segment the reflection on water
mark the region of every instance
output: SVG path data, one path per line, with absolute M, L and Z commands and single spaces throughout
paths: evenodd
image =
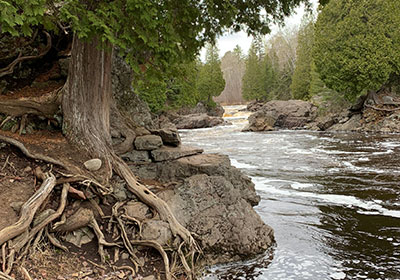
M 238 107 L 230 108 L 228 120 L 234 125 L 198 130 L 183 130 L 181 135 L 185 144 L 202 147 L 206 152 L 216 152 L 229 155 L 233 164 L 251 177 L 262 200 L 256 209 L 265 222 L 274 228 L 277 244 L 272 252 L 267 252 L 265 256 L 250 262 L 212 268 L 206 279 L 400 279 L 400 156 L 400 135 L 382 135 L 347 133 L 324 133 L 300 131 L 283 131 L 260 133 L 241 133 L 241 129 L 246 123 L 247 114 L 243 112 L 236 114 Z

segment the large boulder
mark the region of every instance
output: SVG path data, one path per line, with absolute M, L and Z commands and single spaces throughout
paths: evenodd
M 312 122 L 317 117 L 317 107 L 309 102 L 298 100 L 291 100 L 285 101 L 279 100 L 275 100 L 266 103 L 256 112 L 249 117 L 249 125 L 243 131 L 259 131 L 270 130 L 274 128 L 292 129 L 303 128 L 308 123 Z
M 179 146 L 181 143 L 181 139 L 177 129 L 167 128 L 164 128 L 160 129 L 152 130 L 151 133 L 157 135 L 161 137 L 164 144 L 174 146 Z
M 173 213 L 180 223 L 191 231 L 195 233 L 202 248 L 208 264 L 212 264 L 242 260 L 262 253 L 271 246 L 273 239 L 273 231 L 269 226 L 265 225 L 261 219 L 244 197 L 240 190 L 225 178 L 221 176 L 209 176 L 204 174 L 192 176 L 186 179 L 183 184 L 171 190 L 157 194 L 169 204 Z
M 260 110 L 265 103 L 264 102 L 256 101 L 251 101 L 251 102 L 247 104 L 246 109 L 246 111 L 252 112 L 256 112 L 256 111 Z
M 113 53 L 112 76 L 112 87 L 113 95 L 119 109 L 129 116 L 136 125 L 141 126 L 148 128 L 155 128 L 156 126 L 152 119 L 152 117 L 148 105 L 143 101 L 136 95 L 132 86 L 133 73 L 130 66 L 126 63 L 124 58 L 119 55 L 119 51 L 115 50 Z
M 154 150 L 162 146 L 163 143 L 161 137 L 157 135 L 142 135 L 144 136 L 139 136 L 135 138 L 134 144 L 136 148 L 136 150 L 143 151 L 147 151 Z
M 211 176 L 223 176 L 241 193 L 243 198 L 253 206 L 257 205 L 261 198 L 256 194 L 254 186 L 250 178 L 246 176 L 238 169 L 232 166 L 228 156 L 216 154 L 196 154 L 198 155 L 189 156 L 166 162 L 154 162 L 150 164 L 142 165 L 130 165 L 130 167 L 137 176 L 144 179 L 154 180 L 163 183 L 182 181 L 194 175 L 201 174 L 205 174 Z
M 171 121 L 176 125 L 177 129 L 187 129 L 204 128 L 213 127 L 219 125 L 224 124 L 224 121 L 222 117 L 213 117 L 204 113 L 202 114 L 197 114 L 183 115 L 176 118 Z

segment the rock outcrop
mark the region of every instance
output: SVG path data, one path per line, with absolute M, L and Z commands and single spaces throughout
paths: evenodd
M 118 50 L 113 51 L 112 78 L 112 85 L 113 95 L 119 109 L 121 110 L 131 118 L 133 122 L 139 126 L 150 128 L 155 128 L 157 127 L 152 118 L 148 105 L 143 101 L 135 94 L 133 89 L 132 84 L 133 73 L 130 66 L 125 62 L 124 58 L 118 55 Z
M 189 108 L 191 107 L 186 107 L 179 109 L 176 113 L 180 115 L 204 114 L 206 114 L 210 116 L 218 117 L 222 117 L 224 113 L 224 109 L 223 108 L 220 104 L 216 103 L 215 107 L 210 107 L 203 103 L 204 102 L 199 102 L 195 107 Z
M 202 149 L 186 147 L 181 145 L 181 141 L 176 128 L 188 128 L 209 127 L 223 123 L 222 115 L 224 111 L 218 110 L 210 114 L 219 116 L 209 116 L 210 112 L 204 113 L 201 105 L 197 106 L 198 114 L 180 115 L 171 112 L 167 116 L 160 116 L 157 124 L 151 120 L 148 108 L 140 102 L 136 103 L 134 95 L 133 101 L 125 100 L 132 92 L 129 75 L 125 72 L 123 64 L 120 60 L 119 69 L 113 71 L 113 87 L 116 98 L 119 105 L 134 123 L 134 142 L 128 151 L 121 155 L 141 182 L 145 183 L 153 191 L 168 203 L 177 219 L 192 232 L 201 246 L 204 253 L 204 259 L 207 264 L 212 264 L 246 259 L 264 252 L 273 243 L 273 230 L 264 223 L 252 207 L 258 204 L 260 200 L 250 179 L 239 170 L 231 165 L 228 156 L 213 154 L 204 154 Z M 175 240 L 167 224 L 159 219 L 147 206 L 140 202 L 130 193 L 125 189 L 124 182 L 116 180 L 113 184 L 114 188 L 113 197 L 118 200 L 128 202 L 125 206 L 125 213 L 133 219 L 140 221 L 142 226 L 142 234 L 165 245 L 173 244 Z M 115 145 L 124 142 L 124 137 L 114 131 L 112 140 Z M 127 104 L 132 107 L 123 108 Z M 139 116 L 135 115 L 140 112 Z
M 287 101 L 275 100 L 266 103 L 257 111 L 249 117 L 249 124 L 244 129 L 244 131 L 264 131 L 273 130 L 277 128 L 292 129 L 304 128 L 305 125 L 313 121 L 317 115 L 317 107 L 309 102 L 298 100 L 291 100 Z
M 223 118 L 219 117 L 213 117 L 203 113 L 204 114 L 197 114 L 183 115 L 176 118 L 171 121 L 173 122 L 178 129 L 189 129 L 204 128 L 213 127 L 219 125 L 224 124 L 224 122 Z
M 221 125 L 226 123 L 223 118 L 224 110 L 222 106 L 218 104 L 214 107 L 210 108 L 203 103 L 199 102 L 195 107 L 191 108 L 184 107 L 176 111 L 170 111 L 164 113 L 158 117 L 159 126 L 162 128 L 171 129 L 189 129 L 206 128 Z
M 204 252 L 207 264 L 211 264 L 241 260 L 263 253 L 273 243 L 273 230 L 264 224 L 252 207 L 259 203 L 260 197 L 255 193 L 254 185 L 248 177 L 244 175 L 241 171 L 230 165 L 230 161 L 227 156 L 214 154 L 200 154 L 200 150 L 191 150 L 199 154 L 186 156 L 161 162 L 153 162 L 149 164 L 135 165 L 130 165 L 133 171 L 140 178 L 145 181 L 158 182 L 162 185 L 175 185 L 162 189 L 156 194 L 168 203 L 179 222 L 196 234 Z M 167 226 L 156 221 L 146 225 L 146 230 L 150 232 L 156 240 L 165 244 L 173 241 L 165 239 L 171 234 L 165 231 Z M 167 150 L 172 148 L 161 148 Z M 135 206 L 139 209 L 143 207 Z
M 222 176 L 211 176 L 204 174 L 198 174 L 190 177 L 184 180 L 184 183 L 172 190 L 166 190 L 158 195 L 169 204 L 173 212 L 179 221 L 192 232 L 196 233 L 206 256 L 208 264 L 236 261 L 248 258 L 264 252 L 272 242 L 273 238 L 273 233 L 272 229 L 264 224 L 261 219 L 248 202 L 243 197 L 239 189 L 235 188 L 234 185 Z
M 257 205 L 261 198 L 256 194 L 254 186 L 250 179 L 239 170 L 231 165 L 228 156 L 216 154 L 198 154 L 196 155 L 188 156 L 165 162 L 155 162 L 151 164 L 141 165 L 132 165 L 131 167 L 133 171 L 138 177 L 161 182 L 161 183 L 178 182 L 197 174 L 205 174 L 209 176 L 220 176 L 224 177 L 232 184 L 234 188 L 239 190 L 244 199 L 253 206 Z

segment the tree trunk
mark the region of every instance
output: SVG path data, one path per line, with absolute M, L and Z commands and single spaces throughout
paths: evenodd
M 99 48 L 99 43 L 97 38 L 87 42 L 81 40 L 75 35 L 73 41 L 70 66 L 62 103 L 64 119 L 63 130 L 69 140 L 87 150 L 94 156 L 108 156 L 111 147 L 110 124 L 110 109 L 112 97 L 111 80 L 111 72 L 112 52 Z

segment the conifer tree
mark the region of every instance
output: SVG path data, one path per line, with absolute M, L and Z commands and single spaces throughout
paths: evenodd
M 354 99 L 367 91 L 374 91 L 378 90 L 389 81 L 392 76 L 400 74 L 400 33 L 399 29 L 400 23 L 400 6 L 397 0 L 362 0 L 358 1 L 348 0 L 331 0 L 323 8 L 317 20 L 315 33 L 314 60 L 321 77 L 328 87 L 340 92 L 350 99 Z
M 244 72 L 242 87 L 242 95 L 245 100 L 262 100 L 266 99 L 265 85 L 264 80 L 265 76 L 264 57 L 265 53 L 263 44 L 262 39 L 258 37 L 252 41 L 246 61 L 245 74 Z
M 219 58 L 219 52 L 218 48 L 214 45 L 208 43 L 206 50 L 206 59 L 205 63 L 201 68 L 199 72 L 198 85 L 198 92 L 201 99 L 203 101 L 209 106 L 214 106 L 215 104 L 211 97 L 215 96 L 219 96 L 224 89 L 225 85 L 225 82 L 221 68 L 221 62 Z
M 303 18 L 301 26 L 298 33 L 298 42 L 296 52 L 296 64 L 295 69 L 293 73 L 291 87 L 291 94 L 294 99 L 299 99 L 306 100 L 310 98 L 311 69 L 312 57 L 312 51 L 314 36 L 314 23 L 313 18 L 307 15 Z

